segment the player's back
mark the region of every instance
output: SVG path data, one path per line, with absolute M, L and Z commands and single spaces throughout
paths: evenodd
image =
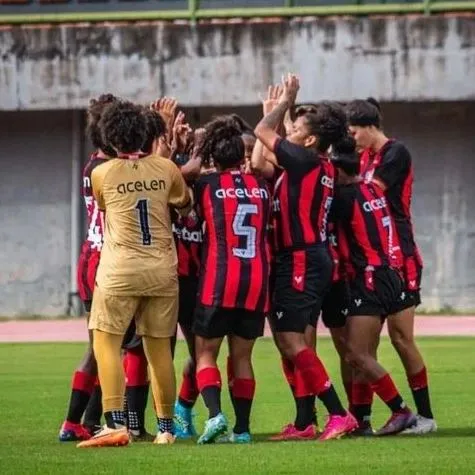
M 94 192 L 99 204 L 105 211 L 106 225 L 103 248 L 97 281 L 111 292 L 139 295 L 164 295 L 169 279 L 176 275 L 177 258 L 172 233 L 169 205 L 180 207 L 189 205 L 191 200 L 182 177 L 177 167 L 169 160 L 156 156 L 149 156 L 137 159 L 114 159 L 96 168 L 92 176 Z
M 263 310 L 267 303 L 269 264 L 269 249 L 266 232 L 269 220 L 271 197 L 265 182 L 250 174 L 244 174 L 239 171 L 229 171 L 202 176 L 197 185 L 197 201 L 199 213 L 205 224 L 205 232 L 203 246 L 200 296 L 202 304 L 230 308 L 244 308 L 250 310 Z

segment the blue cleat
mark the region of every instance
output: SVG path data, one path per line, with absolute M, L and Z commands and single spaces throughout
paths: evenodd
M 229 441 L 230 443 L 241 444 L 246 444 L 251 443 L 252 440 L 251 435 L 249 432 L 245 432 L 240 434 L 235 434 L 234 432 L 229 435 Z
M 193 413 L 191 408 L 181 405 L 179 401 L 176 401 L 174 411 L 175 411 L 174 418 L 174 432 L 177 439 L 188 439 L 193 437 L 197 435 L 196 431 L 193 424 Z
M 223 434 L 227 432 L 227 425 L 228 425 L 226 417 L 220 412 L 218 415 L 206 421 L 204 430 L 202 434 L 198 440 L 198 444 L 207 444 L 215 442 L 218 437 Z

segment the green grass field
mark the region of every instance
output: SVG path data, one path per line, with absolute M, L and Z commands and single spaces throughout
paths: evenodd
M 475 338 L 427 338 L 419 341 L 430 368 L 433 403 L 440 429 L 436 435 L 421 437 L 400 436 L 386 439 L 344 440 L 327 442 L 271 443 L 265 440 L 293 418 L 293 403 L 281 373 L 278 356 L 271 340 L 258 341 L 255 354 L 257 390 L 252 419 L 255 442 L 249 446 L 220 445 L 198 446 L 192 442 L 178 442 L 173 446 L 154 446 L 150 444 L 136 444 L 123 448 L 79 450 L 72 444 L 59 444 L 57 434 L 66 410 L 71 373 L 83 352 L 84 344 L 0 344 L 0 409 L 1 413 L 0 474 L 75 473 L 163 473 L 198 474 L 221 473 L 251 474 L 264 473 L 281 474 L 300 473 L 350 474 L 441 473 L 475 473 L 475 412 L 473 408 L 475 393 Z M 408 402 L 412 403 L 401 365 L 386 339 L 381 346 L 380 359 L 395 378 Z M 337 358 L 329 340 L 319 340 L 321 354 L 343 398 L 337 368 Z M 375 426 L 382 424 L 388 415 L 384 406 L 376 402 L 374 417 Z M 176 360 L 178 375 L 186 356 L 184 345 L 180 343 Z M 200 401 L 197 407 L 197 426 L 201 429 L 205 414 Z M 227 391 L 223 391 L 225 413 L 232 417 Z M 149 409 L 149 431 L 154 427 L 152 414 Z M 321 419 L 325 412 L 319 407 Z

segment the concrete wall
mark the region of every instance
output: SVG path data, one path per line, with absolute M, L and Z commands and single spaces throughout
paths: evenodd
M 239 22 L 203 23 L 198 25 L 161 23 L 24 27 L 4 28 L 0 30 L 0 109 L 69 109 L 85 107 L 90 97 L 109 90 L 139 102 L 148 102 L 152 96 L 171 95 L 178 97 L 183 104 L 199 106 L 242 105 L 255 104 L 258 93 L 264 91 L 269 83 L 279 81 L 282 73 L 290 70 L 298 72 L 302 78 L 302 101 L 313 101 L 324 98 L 343 100 L 370 95 L 386 101 L 433 100 L 463 100 L 475 98 L 475 16 L 470 14 L 453 15 L 355 18 L 308 18 L 291 20 L 273 19 L 264 23 L 253 21 Z
M 38 112 L 0 113 L 0 277 L 0 316 L 29 315 L 56 315 L 65 313 L 68 302 L 70 259 L 71 133 L 71 112 Z
M 66 312 L 68 302 L 70 262 L 71 118 L 70 112 L 0 112 L 0 163 L 2 167 L 0 180 L 0 315 L 57 315 Z M 473 162 L 475 143 L 473 128 L 475 121 L 475 102 L 460 103 L 406 104 L 383 104 L 387 133 L 406 142 L 413 154 L 416 180 L 414 190 L 413 209 L 417 239 L 422 250 L 426 266 L 423 284 L 424 307 L 431 309 L 450 307 L 460 310 L 475 310 L 475 169 Z M 202 121 L 224 110 L 205 109 L 189 111 L 191 118 Z M 233 109 L 254 124 L 260 112 L 256 107 Z

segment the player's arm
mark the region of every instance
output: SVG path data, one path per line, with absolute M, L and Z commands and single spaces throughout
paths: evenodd
M 405 176 L 406 176 L 410 168 L 412 160 L 411 156 L 407 148 L 401 144 L 396 144 L 389 148 L 380 164 L 374 172 L 373 181 L 385 191 L 389 188 L 391 188 Z
M 189 213 L 193 205 L 193 196 L 177 166 L 170 162 L 171 166 L 171 187 L 169 195 L 169 205 L 175 208 L 180 215 L 185 216 Z
M 103 191 L 104 182 L 107 171 L 109 168 L 108 163 L 104 163 L 94 168 L 91 174 L 91 183 L 92 191 L 94 198 L 98 204 L 98 206 L 101 211 L 105 211 L 106 208 Z
M 269 151 L 265 147 L 260 140 L 257 140 L 252 153 L 251 160 L 251 166 L 252 170 L 257 172 L 264 178 L 269 180 L 273 178 L 275 172 L 275 168 L 271 161 L 267 159 L 265 153 Z

